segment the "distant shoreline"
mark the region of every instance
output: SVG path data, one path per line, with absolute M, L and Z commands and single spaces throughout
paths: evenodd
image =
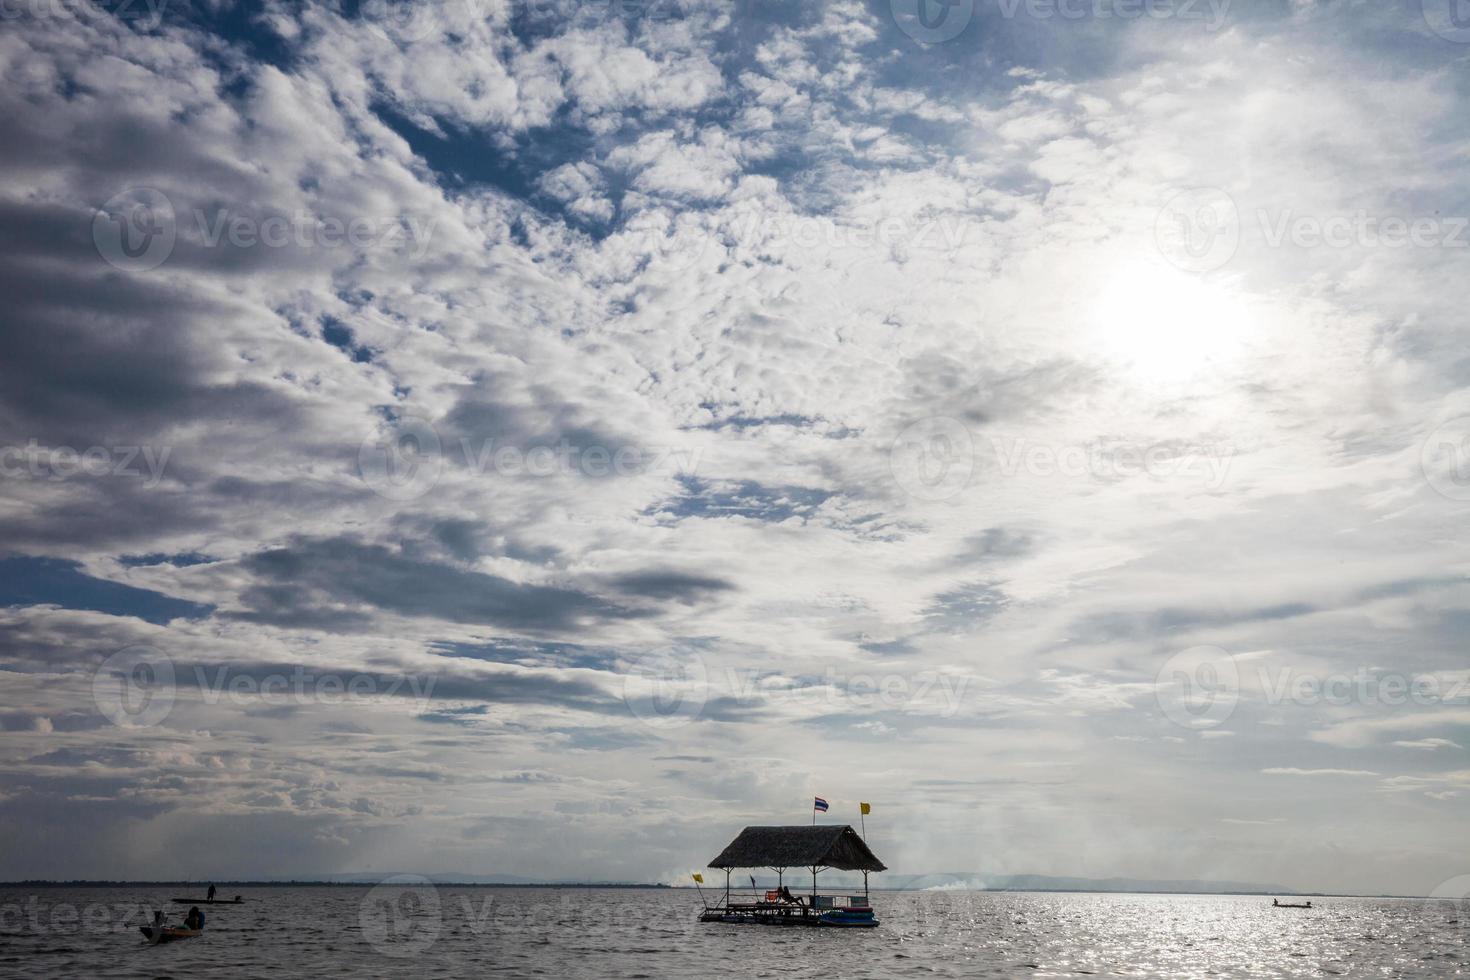
M 160 887 L 201 888 L 213 884 L 221 888 L 289 888 L 293 887 L 370 888 L 382 883 L 375 881 L 354 881 L 286 880 L 256 881 L 212 879 L 208 881 L 196 880 L 77 880 L 73 881 L 35 880 L 0 882 L 0 889 L 31 888 L 89 888 Z M 1362 894 L 1307 892 L 1216 891 L 1212 892 L 1184 891 L 1012 888 L 940 889 L 910 888 L 890 888 L 872 885 L 872 892 L 929 892 L 942 893 L 963 891 L 979 893 L 1031 894 L 1166 895 L 1185 897 L 1279 897 L 1432 900 L 1434 896 L 1390 894 Z M 698 891 L 694 886 L 657 883 L 563 882 L 434 882 L 429 884 L 445 888 L 562 889 L 679 890 Z
M 221 888 L 324 887 L 361 888 L 378 886 L 383 881 L 349 881 L 289 880 L 254 881 L 222 879 L 203 880 L 77 880 L 73 881 L 35 880 L 0 882 L 0 888 L 41 887 L 79 888 L 156 887 L 205 888 L 212 884 Z M 668 889 L 674 886 L 659 883 L 577 882 L 538 883 L 456 882 L 436 882 L 429 878 L 428 883 L 436 887 L 457 888 L 589 888 L 612 889 Z M 399 876 L 387 876 L 384 881 Z

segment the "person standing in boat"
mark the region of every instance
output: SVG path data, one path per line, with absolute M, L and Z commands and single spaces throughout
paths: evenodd
M 207 893 L 207 901 L 212 903 L 215 899 L 216 893 L 216 886 L 211 883 L 208 888 Z

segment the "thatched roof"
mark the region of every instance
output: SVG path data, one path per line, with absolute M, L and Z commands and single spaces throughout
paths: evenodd
M 849 825 L 818 825 L 814 826 L 784 826 L 748 827 L 707 866 L 719 869 L 762 867 L 777 868 L 806 867 L 825 867 L 842 870 L 881 871 L 887 870 L 856 832 Z

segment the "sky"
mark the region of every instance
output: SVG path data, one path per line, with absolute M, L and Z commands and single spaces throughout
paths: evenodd
M 1470 184 L 1470 22 L 1444 0 L 886 0 L 801 3 L 760 0 L 7 0 L 0 14 L 0 331 L 0 878 L 286 877 L 370 871 L 681 882 L 748 824 L 807 823 L 816 795 L 845 823 L 868 801 L 867 841 L 897 876 L 969 872 L 1244 880 L 1315 890 L 1427 894 L 1470 870 L 1470 599 L 1464 530 L 1470 496 Z

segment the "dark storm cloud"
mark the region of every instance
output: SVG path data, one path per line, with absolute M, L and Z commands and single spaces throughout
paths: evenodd
M 902 638 L 888 641 L 859 641 L 860 649 L 880 655 L 907 655 L 915 652 L 917 648 L 909 639 Z
M 488 519 L 445 518 L 414 514 L 395 515 L 393 526 L 405 552 L 416 557 L 447 557 L 455 561 L 468 563 L 489 555 L 496 555 L 540 565 L 555 561 L 563 554 L 554 545 L 526 543 L 515 526 L 501 526 Z
M 734 589 L 734 584 L 728 580 L 670 570 L 652 570 L 617 576 L 611 580 L 614 587 L 622 592 L 648 598 L 672 600 L 684 603 L 701 601 L 717 593 Z
M 932 629 L 945 631 L 960 630 L 977 627 L 1002 612 L 1011 600 L 1002 589 L 994 585 L 981 583 L 937 594 L 925 612 L 926 625 Z
M 926 407 L 919 416 L 941 414 L 957 419 L 974 430 L 985 425 L 1011 423 L 1029 418 L 1048 409 L 1051 391 L 1066 390 L 1081 393 L 1095 388 L 1101 379 L 1100 370 L 1077 361 L 1058 358 L 1009 369 L 1002 369 L 949 354 L 930 353 L 904 363 L 903 399 Z
M 1142 639 L 1173 631 L 1221 627 L 1294 618 L 1318 612 L 1318 607 L 1307 603 L 1293 602 L 1257 608 L 1237 610 L 1174 607 L 1145 612 L 1115 612 L 1090 615 L 1078 620 L 1072 627 L 1073 634 L 1081 639 L 1103 641 L 1122 639 Z
M 564 441 L 575 448 L 601 447 L 614 451 L 623 446 L 636 446 L 638 441 L 617 434 L 585 410 L 568 401 L 566 394 L 542 385 L 530 385 L 523 389 L 524 398 L 514 401 L 495 397 L 490 393 L 510 380 L 486 377 L 472 388 L 466 389 L 444 420 L 454 448 L 451 459 L 467 448 L 470 454 L 484 447 L 510 446 L 525 450 L 538 446 L 555 447 Z M 473 466 L 476 460 L 458 460 Z
M 515 639 L 498 639 L 480 643 L 467 643 L 451 641 L 434 642 L 430 644 L 431 649 L 447 657 L 457 657 L 533 667 L 578 668 L 610 670 L 617 664 L 621 656 L 617 650 L 570 643 L 528 641 Z
M 1021 530 L 1003 527 L 992 527 L 965 539 L 959 558 L 963 561 L 982 561 L 1023 556 L 1031 552 L 1035 544 L 1033 535 Z
M 645 614 L 574 589 L 516 583 L 496 576 L 415 559 L 381 546 L 345 538 L 298 539 L 285 547 L 249 556 L 240 563 L 258 582 L 242 595 L 248 610 L 230 615 L 252 622 L 298 625 L 315 623 L 325 629 L 349 629 L 366 620 L 359 614 L 326 610 L 325 603 L 354 603 L 405 616 L 435 618 L 447 621 L 526 630 L 564 629 L 585 621 L 631 618 Z
M 170 534 L 207 530 L 217 524 L 218 516 L 204 494 L 182 491 L 166 485 L 150 486 L 132 476 L 105 476 L 92 479 L 72 478 L 64 484 L 65 497 L 58 491 L 45 506 L 27 513 L 0 517 L 0 538 L 18 549 L 37 551 L 65 551 L 75 547 L 112 549 L 147 546 Z
M 0 245 L 0 325 L 7 353 L 0 360 L 0 434 L 8 444 L 23 444 L 30 438 L 85 448 L 94 444 L 136 443 L 153 438 L 181 421 L 248 420 L 251 425 L 288 427 L 297 421 L 297 407 L 276 389 L 256 382 L 209 380 L 221 365 L 218 345 L 209 343 L 211 323 L 240 313 L 203 297 L 202 291 L 177 289 L 162 279 L 119 274 L 104 264 L 90 238 L 92 212 L 81 209 L 0 201 L 0 226 L 20 227 Z
M 125 555 L 119 557 L 119 563 L 126 567 L 145 567 L 163 565 L 170 565 L 176 567 L 187 567 L 214 562 L 215 558 L 194 552 L 170 554 L 156 553 Z
M 264 690 L 267 679 L 284 678 L 289 682 L 300 675 L 306 689 L 315 689 L 319 678 L 333 677 L 345 680 L 360 677 L 370 680 L 369 690 L 375 695 L 408 699 L 481 703 L 450 709 L 436 709 L 437 713 L 480 714 L 488 704 L 551 705 L 602 713 L 626 710 L 622 701 L 587 681 L 548 674 L 512 673 L 485 673 L 462 670 L 415 671 L 404 674 L 345 664 L 301 664 L 278 662 L 233 663 L 176 662 L 174 666 L 175 682 L 180 688 L 197 690 L 208 694 L 227 691 L 236 677 L 248 677 Z

